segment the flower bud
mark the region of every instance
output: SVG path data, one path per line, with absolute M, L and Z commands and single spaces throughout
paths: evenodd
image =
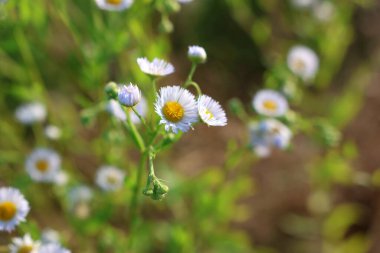
M 110 82 L 105 86 L 104 90 L 106 94 L 109 99 L 117 99 L 118 95 L 119 89 L 118 85 L 114 82 Z
M 192 62 L 197 64 L 206 62 L 207 58 L 207 55 L 205 49 L 199 46 L 189 46 L 188 53 L 188 57 Z
M 129 84 L 131 85 L 126 86 L 125 84 L 120 90 L 118 96 L 119 102 L 127 107 L 132 107 L 136 105 L 140 102 L 141 98 L 141 92 L 139 88 L 135 85 Z

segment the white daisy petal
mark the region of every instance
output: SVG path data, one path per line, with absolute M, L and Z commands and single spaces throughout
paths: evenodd
M 10 232 L 21 222 L 25 221 L 25 219 L 30 209 L 29 204 L 19 190 L 14 188 L 6 187 L 1 187 L 0 190 L 0 231 L 6 231 Z
M 301 78 L 306 81 L 314 78 L 318 70 L 319 66 L 319 59 L 315 52 L 309 48 L 304 46 L 294 46 L 289 52 L 287 58 L 287 64 L 289 68 L 293 73 Z
M 198 121 L 198 112 L 196 103 L 194 95 L 189 92 L 188 90 L 184 89 L 179 86 L 168 86 L 160 89 L 157 99 L 155 103 L 155 111 L 161 118 L 160 124 L 164 124 L 167 132 L 171 131 L 175 133 L 179 130 L 183 132 L 190 130 L 192 124 Z
M 23 124 L 28 125 L 32 124 L 36 122 L 41 122 L 45 120 L 47 114 L 46 109 L 44 105 L 38 102 L 33 102 L 31 103 L 27 103 L 20 106 L 16 109 L 15 114 L 16 119 Z
M 10 253 L 19 253 L 23 252 L 34 253 L 38 253 L 38 249 L 40 245 L 41 244 L 37 241 L 33 241 L 30 235 L 28 234 L 27 234 L 23 236 L 25 237 L 17 238 L 13 238 L 12 240 L 12 244 L 9 245 Z
M 156 58 L 151 62 L 146 58 L 139 58 L 138 57 L 137 62 L 142 72 L 143 72 L 149 75 L 156 76 L 165 76 L 173 73 L 175 69 L 174 69 L 173 65 L 163 60 Z
M 95 0 L 99 8 L 104 10 L 111 11 L 122 11 L 128 8 L 132 5 L 133 1 L 134 0 Z
M 288 110 L 288 103 L 285 97 L 281 94 L 273 90 L 266 89 L 258 92 L 257 93 L 254 98 L 252 102 L 254 109 L 260 114 L 267 116 L 274 117 L 283 116 Z
M 201 95 L 198 100 L 198 111 L 199 115 L 203 122 L 210 126 L 223 126 L 227 125 L 227 120 L 226 115 L 224 111 L 218 102 L 214 100 L 210 97 L 206 95 Z
M 96 183 L 99 187 L 105 191 L 115 191 L 119 190 L 122 186 L 124 181 L 125 175 L 125 173 L 121 170 L 115 167 L 109 166 L 102 166 L 102 167 L 98 169 L 96 176 Z
M 51 244 L 46 244 L 41 246 L 38 252 L 39 253 L 71 253 L 71 251 L 67 249 L 62 247 L 61 245 L 54 243 L 49 243 Z
M 128 86 L 125 85 L 119 89 L 118 98 L 120 103 L 127 107 L 132 107 L 136 105 L 140 102 L 141 98 L 141 92 L 139 88 L 137 86 L 130 83 Z
M 122 121 L 125 121 L 127 118 L 125 111 L 122 108 L 119 102 L 113 99 L 111 99 L 108 103 L 106 109 L 111 115 L 118 119 Z
M 50 149 L 41 148 L 37 148 L 30 154 L 26 161 L 25 166 L 26 170 L 32 179 L 38 182 L 55 182 L 56 178 L 60 171 L 61 160 L 58 154 L 54 151 Z

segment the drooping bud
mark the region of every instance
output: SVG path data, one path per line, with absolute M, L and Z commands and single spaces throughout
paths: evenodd
M 120 90 L 118 96 L 119 102 L 127 107 L 132 107 L 136 105 L 140 102 L 141 98 L 141 92 L 139 88 L 136 85 L 130 84 L 128 86 L 124 85 Z
M 207 55 L 205 49 L 199 46 L 189 46 L 188 53 L 188 57 L 192 62 L 197 64 L 206 62 L 207 58 Z

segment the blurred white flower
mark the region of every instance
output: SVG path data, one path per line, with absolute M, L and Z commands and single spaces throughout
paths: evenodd
M 149 75 L 156 76 L 165 76 L 170 74 L 174 72 L 175 69 L 174 69 L 173 65 L 165 61 L 160 59 L 154 58 L 155 59 L 151 62 L 146 58 L 139 58 L 138 57 L 137 62 L 142 72 L 143 72 Z
M 202 63 L 206 62 L 207 58 L 207 55 L 205 49 L 199 46 L 189 46 L 188 53 L 188 57 L 192 62 L 197 63 Z
M 27 103 L 20 106 L 16 109 L 15 114 L 16 119 L 23 124 L 29 125 L 34 123 L 37 122 L 41 122 L 45 120 L 47 114 L 46 109 L 44 105 L 38 102 L 34 102 L 30 103 Z
M 51 149 L 41 148 L 37 148 L 27 157 L 25 165 L 26 170 L 32 179 L 38 182 L 54 182 L 60 170 L 61 160 L 59 156 L 56 152 Z
M 18 189 L 7 187 L 1 187 L 0 190 L 0 231 L 6 231 L 10 232 L 21 222 L 25 221 L 25 219 L 30 209 L 29 204 L 27 201 Z
M 125 174 L 123 171 L 115 167 L 111 166 L 103 166 L 98 169 L 96 176 L 96 183 L 102 190 L 107 191 L 116 191 L 120 189 L 123 185 Z
M 50 228 L 45 228 L 47 229 L 43 229 L 41 236 L 41 242 L 44 244 L 55 243 L 59 243 L 60 241 L 60 236 L 58 232 L 58 231 L 55 230 Z
M 168 86 L 160 89 L 157 99 L 155 103 L 155 111 L 161 118 L 160 124 L 165 124 L 165 130 L 169 132 L 170 131 L 176 133 L 179 131 L 186 132 L 190 129 L 192 124 L 198 121 L 198 113 L 197 106 L 194 95 L 189 92 L 188 90 L 184 89 L 179 86 Z
M 29 234 L 27 234 L 23 236 L 25 237 L 15 238 L 12 239 L 12 244 L 9 245 L 9 247 L 10 253 L 38 253 L 38 249 L 40 245 L 41 244 L 37 241 L 33 241 L 33 240 Z
M 106 109 L 109 113 L 118 119 L 122 121 L 124 121 L 127 119 L 125 111 L 124 111 L 119 102 L 113 99 L 110 99 L 108 103 Z M 136 107 L 137 109 L 137 106 Z
M 60 138 L 62 134 L 61 129 L 58 127 L 54 125 L 49 125 L 45 127 L 44 132 L 46 137 L 52 140 L 56 140 Z
M 310 8 L 315 4 L 317 0 L 291 0 L 292 5 L 297 8 Z
M 307 47 L 298 45 L 291 48 L 288 54 L 287 60 L 287 64 L 289 68 L 293 73 L 301 78 L 306 81 L 314 78 L 318 70 L 319 66 L 319 59 L 314 51 Z
M 136 105 L 140 102 L 141 98 L 141 92 L 139 88 L 137 86 L 130 83 L 128 86 L 125 85 L 119 89 L 118 98 L 119 102 L 123 105 L 127 107 L 132 107 Z
M 64 186 L 68 183 L 69 177 L 67 173 L 61 170 L 60 170 L 55 177 L 54 182 L 56 185 L 60 186 Z
M 223 126 L 227 125 L 227 120 L 226 115 L 220 104 L 216 101 L 210 97 L 206 95 L 201 95 L 198 100 L 198 109 L 199 115 L 202 121 L 208 125 L 211 126 Z
M 147 113 L 148 109 L 147 102 L 145 98 L 143 97 L 141 97 L 141 100 L 134 108 L 139 114 L 141 117 L 145 117 Z M 141 122 L 139 118 L 136 114 L 136 113 L 132 111 L 128 112 L 130 113 L 131 121 L 135 124 L 140 124 Z
M 83 185 L 79 185 L 71 189 L 70 190 L 68 195 L 69 207 L 74 214 L 79 218 L 85 218 L 89 216 L 90 210 L 89 202 L 92 200 L 93 196 L 93 190 L 88 187 Z
M 39 250 L 38 253 L 71 253 L 71 251 L 67 249 L 56 243 L 51 243 L 43 245 L 42 245 Z
M 256 94 L 252 101 L 252 104 L 257 113 L 267 116 L 274 117 L 283 116 L 288 110 L 288 103 L 285 97 L 280 93 L 276 91 L 268 89 L 264 89 L 256 93 Z
M 335 6 L 329 1 L 321 1 L 319 2 L 318 2 L 314 5 L 312 10 L 315 17 L 317 19 L 322 22 L 326 22 L 330 21 L 333 16 L 335 12 Z
M 177 0 L 179 3 L 183 3 L 184 4 L 192 2 L 194 0 Z
M 289 128 L 285 125 L 279 121 L 274 119 L 267 119 L 250 125 L 251 139 L 251 145 L 256 154 L 260 157 L 266 157 L 270 155 L 272 149 L 275 148 L 280 149 L 284 149 L 288 147 L 292 134 Z
M 104 10 L 111 11 L 122 11 L 128 8 L 132 5 L 133 1 L 134 0 L 95 0 L 99 8 Z

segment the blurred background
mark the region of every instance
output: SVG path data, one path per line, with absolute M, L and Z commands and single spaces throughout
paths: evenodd
M 102 110 L 83 118 L 83 112 L 105 100 L 104 87 L 107 82 L 148 84 L 149 80 L 138 68 L 136 57 L 161 57 L 170 61 L 176 68 L 176 73 L 160 80 L 159 85 L 179 84 L 185 80 L 191 64 L 186 58 L 188 45 L 200 45 L 206 49 L 208 56 L 207 63 L 199 66 L 194 78 L 205 93 L 219 100 L 228 114 L 228 126 L 223 128 L 200 126 L 188 133 L 159 159 L 156 170 L 166 180 L 171 189 L 166 199 L 157 203 L 143 196 L 139 220 L 140 224 L 130 252 L 176 252 L 349 253 L 380 252 L 380 246 L 377 239 L 380 235 L 380 170 L 379 143 L 380 117 L 378 113 L 380 106 L 380 0 L 325 0 L 330 7 L 322 7 L 299 0 L 197 0 L 174 8 L 171 1 L 137 1 L 126 11 L 113 13 L 100 10 L 93 1 L 46 1 L 10 0 L 0 6 L 0 185 L 18 187 L 33 206 L 27 223 L 12 234 L 0 232 L 0 245 L 7 245 L 12 237 L 27 232 L 38 238 L 46 227 L 57 230 L 63 243 L 74 252 L 125 252 L 130 236 L 127 215 L 138 154 L 132 148 L 131 141 L 121 133 L 121 128 Z M 249 127 L 230 110 L 230 99 L 237 98 L 251 117 L 256 117 L 250 103 L 255 92 L 268 85 L 274 77 L 273 70 L 283 65 L 290 47 L 302 43 L 314 49 L 320 58 L 320 71 L 311 85 L 301 87 L 303 93 L 290 104 L 293 110 L 305 120 L 319 118 L 341 133 L 339 143 L 331 144 L 327 133 L 320 138 L 296 130 L 290 150 L 273 152 L 270 157 L 259 159 L 248 149 Z M 125 168 L 129 174 L 125 188 L 120 194 L 108 195 L 96 190 L 88 217 L 80 217 L 70 209 L 69 187 L 85 184 L 96 189 L 93 178 L 97 168 L 106 163 Z M 36 184 L 25 174 L 24 159 L 36 146 L 48 146 L 58 151 L 71 182 L 63 187 Z M 49 116 L 44 124 L 54 124 L 61 128 L 62 136 L 58 141 L 42 140 L 39 128 L 20 125 L 13 115 L 19 105 L 29 101 L 39 101 L 46 105 Z

